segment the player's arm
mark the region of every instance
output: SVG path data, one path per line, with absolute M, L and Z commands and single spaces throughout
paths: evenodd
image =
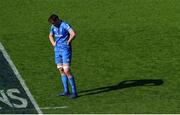
M 49 39 L 53 47 L 54 45 L 55 47 L 56 43 L 54 40 L 54 36 L 51 32 L 49 35 Z
M 68 44 L 70 44 L 75 37 L 76 35 L 75 31 L 74 31 L 71 27 L 68 31 L 70 35 L 68 40 Z

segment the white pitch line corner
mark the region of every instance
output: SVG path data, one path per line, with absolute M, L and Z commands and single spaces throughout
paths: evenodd
M 30 92 L 27 86 L 19 73 L 16 67 L 12 61 L 10 57 L 4 47 L 0 41 L 0 50 L 2 51 L 3 55 L 6 59 L 9 64 L 17 77 L 25 91 L 30 99 L 32 103 L 36 109 L 39 114 L 43 114 L 37 103 Z

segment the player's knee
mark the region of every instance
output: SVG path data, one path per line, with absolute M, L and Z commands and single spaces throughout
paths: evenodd
M 70 68 L 68 67 L 63 67 L 64 72 L 67 76 L 71 76 Z
M 59 72 L 62 74 L 64 74 L 64 71 L 62 67 L 60 69 L 59 67 Z
M 64 72 L 64 73 L 69 74 L 70 72 L 70 70 L 69 69 L 65 69 Z
M 57 67 L 60 73 L 63 74 L 64 74 L 63 66 L 60 64 L 58 64 Z

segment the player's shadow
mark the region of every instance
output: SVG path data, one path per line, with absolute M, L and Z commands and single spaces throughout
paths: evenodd
M 86 90 L 78 92 L 80 97 L 83 96 L 89 95 L 93 95 L 106 92 L 110 92 L 110 91 L 123 89 L 132 87 L 145 86 L 158 86 L 163 84 L 164 83 L 162 79 L 144 79 L 142 80 L 129 80 L 123 81 L 117 84 L 109 86 L 101 87 L 93 89 Z

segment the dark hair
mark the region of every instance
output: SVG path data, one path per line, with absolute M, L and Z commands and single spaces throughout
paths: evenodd
M 52 23 L 51 22 L 51 21 L 55 21 L 59 20 L 59 17 L 57 15 L 53 14 L 49 17 L 48 22 Z

